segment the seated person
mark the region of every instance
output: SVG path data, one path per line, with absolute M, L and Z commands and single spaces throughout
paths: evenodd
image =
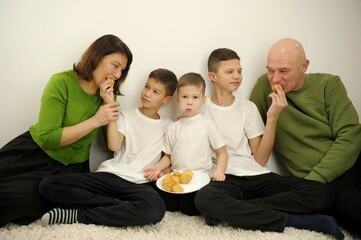
M 267 73 L 261 76 L 254 87 L 250 98 L 257 106 L 264 121 L 267 121 L 267 112 L 271 104 L 267 96 L 271 91 L 271 85 L 279 85 L 277 93 L 285 94 L 288 105 L 279 118 L 274 149 L 276 157 L 284 163 L 292 175 L 299 177 L 324 183 L 331 187 L 335 193 L 335 203 L 328 210 L 345 229 L 361 236 L 361 147 L 361 126 L 358 113 L 349 98 L 340 77 L 334 75 L 322 73 L 306 73 L 309 63 L 301 43 L 293 39 L 286 38 L 278 41 L 270 48 L 267 61 Z
M 94 224 L 112 226 L 130 226 L 150 224 L 161 221 L 165 213 L 165 207 L 162 199 L 149 182 L 143 175 L 144 170 L 148 165 L 152 165 L 159 161 L 164 143 L 164 134 L 167 126 L 172 120 L 164 118 L 157 113 L 160 107 L 171 101 L 177 84 L 177 79 L 174 73 L 165 69 L 158 69 L 151 72 L 141 93 L 141 107 L 134 109 L 122 111 L 118 121 L 112 121 L 107 128 L 107 137 L 109 150 L 120 151 L 114 158 L 104 161 L 94 173 L 78 173 L 45 177 L 39 185 L 39 192 L 42 197 L 57 207 L 42 216 L 42 224 L 75 223 Z M 107 91 L 102 93 L 108 102 L 115 101 L 111 91 Z
M 177 88 L 177 101 L 182 114 L 179 120 L 171 124 L 167 127 L 164 151 L 164 155 L 160 161 L 155 165 L 147 168 L 144 175 L 151 180 L 156 180 L 161 172 L 166 170 L 171 166 L 173 171 L 193 170 L 210 174 L 213 181 L 224 181 L 225 177 L 224 172 L 227 162 L 227 153 L 225 144 L 213 121 L 200 113 L 200 109 L 204 103 L 205 99 L 205 82 L 201 75 L 196 73 L 188 73 L 180 77 Z M 169 193 L 159 190 L 168 211 L 180 211 L 185 214 L 190 215 L 200 215 L 194 203 L 195 192 L 184 194 L 175 194 Z M 218 159 L 217 164 L 213 172 L 212 153 L 215 149 Z

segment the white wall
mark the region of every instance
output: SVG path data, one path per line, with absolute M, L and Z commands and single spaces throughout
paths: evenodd
M 359 71 L 361 67 L 361 0 L 302 0 L 179 0 L 64 0 L 60 1 L 48 0 L 0 0 L 0 102 L 1 106 L 0 129 L 0 147 L 19 134 L 27 130 L 29 125 L 36 122 L 42 91 L 52 73 L 71 68 L 73 63 L 79 60 L 82 53 L 96 38 L 108 33 L 116 34 L 127 43 L 134 55 L 134 61 L 129 76 L 122 88 L 126 96 L 119 99 L 122 108 L 132 108 L 138 105 L 139 93 L 150 71 L 156 68 L 163 67 L 171 69 L 179 76 L 190 71 L 200 72 L 206 79 L 206 63 L 209 53 L 214 49 L 220 47 L 232 48 L 240 55 L 244 73 L 243 83 L 236 94 L 243 98 L 247 98 L 257 77 L 265 71 L 266 58 L 267 52 L 272 43 L 283 37 L 292 37 L 301 41 L 311 62 L 308 72 L 327 72 L 340 75 L 348 90 L 349 94 L 360 115 L 361 111 L 361 84 Z M 97 146 L 92 148 L 92 159 L 98 161 L 107 157 L 100 142 L 96 142 Z M 173 110 L 175 103 L 161 110 L 163 114 L 173 117 L 178 113 Z

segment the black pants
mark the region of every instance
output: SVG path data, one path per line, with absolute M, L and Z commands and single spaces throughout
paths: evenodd
M 195 197 L 197 192 L 193 192 L 184 194 L 174 194 L 166 192 L 165 192 L 157 188 L 155 184 L 153 186 L 156 188 L 163 200 L 166 206 L 166 210 L 172 212 L 179 211 L 186 215 L 193 216 L 200 215 L 200 214 L 195 205 L 194 200 Z
M 212 217 L 228 223 L 233 226 L 249 230 L 255 230 L 283 232 L 287 221 L 287 213 L 315 213 L 331 205 L 334 199 L 333 191 L 327 185 L 314 181 L 310 181 L 291 176 L 281 176 L 274 173 L 269 173 L 255 176 L 243 177 L 239 177 L 227 174 L 225 182 L 211 182 L 200 190 L 198 192 L 195 199 L 196 206 L 203 215 Z
M 164 202 L 150 183 L 142 184 L 137 184 L 129 182 L 111 173 L 98 172 L 96 173 L 78 173 L 50 176 L 43 179 L 39 186 L 39 193 L 46 199 L 59 207 L 80 209 L 78 216 L 78 222 L 86 224 L 94 224 L 112 226 L 133 226 L 142 225 L 159 222 L 164 217 L 165 211 Z
M 339 224 L 343 226 L 346 230 L 358 234 L 361 238 L 361 154 L 360 154 L 357 161 L 354 166 L 345 173 L 336 179 L 332 182 L 328 184 L 333 190 L 335 193 L 335 204 L 329 210 L 331 214 L 336 218 Z
M 76 172 L 89 172 L 89 161 L 77 164 L 73 164 L 66 166 L 48 156 L 33 140 L 28 131 L 14 139 L 0 149 L 0 227 L 12 222 L 23 224 L 28 224 L 38 219 L 52 207 L 42 200 L 38 194 L 38 184 L 44 176 L 61 173 Z

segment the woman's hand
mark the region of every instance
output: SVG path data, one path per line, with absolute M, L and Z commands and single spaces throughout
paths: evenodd
M 106 125 L 108 125 L 110 122 L 115 121 L 119 118 L 120 111 L 119 106 L 120 105 L 118 102 L 114 102 L 113 100 L 113 102 L 105 104 L 101 106 L 100 106 L 98 110 L 94 116 L 94 119 L 98 127 Z

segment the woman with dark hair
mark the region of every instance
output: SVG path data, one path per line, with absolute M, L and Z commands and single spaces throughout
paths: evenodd
M 119 103 L 115 101 L 105 101 L 109 98 L 118 95 L 122 95 L 119 88 L 126 78 L 133 58 L 131 51 L 125 43 L 114 35 L 104 35 L 91 44 L 78 63 L 73 65 L 73 69 L 54 74 L 50 79 L 43 93 L 38 120 L 36 124 L 30 126 L 29 130 L 12 140 L 0 149 L 0 228 L 11 222 L 22 224 L 29 224 L 40 217 L 51 208 L 38 196 L 38 185 L 42 178 L 49 175 L 79 172 L 89 172 L 89 157 L 91 144 L 98 134 L 99 128 L 119 118 Z

